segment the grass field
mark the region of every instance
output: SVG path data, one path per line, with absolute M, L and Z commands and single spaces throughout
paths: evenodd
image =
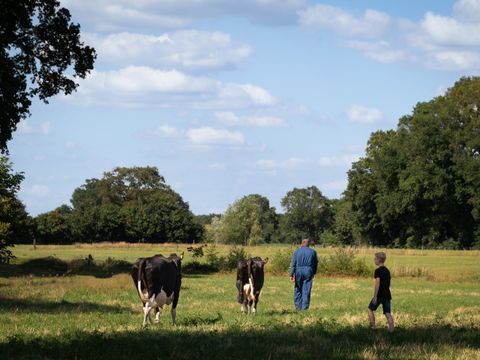
M 372 293 L 373 280 L 362 278 L 317 278 L 314 285 L 311 310 L 299 313 L 293 311 L 292 286 L 285 276 L 268 274 L 256 316 L 242 316 L 236 301 L 235 274 L 185 275 L 177 313 L 177 327 L 171 327 L 169 311 L 165 311 L 159 324 L 142 330 L 141 306 L 130 277 L 123 273 L 108 277 L 84 276 L 12 276 L 4 266 L 0 276 L 0 359 L 248 359 L 328 359 L 332 358 L 397 359 L 480 359 L 480 252 L 400 250 L 389 250 L 387 264 L 393 269 L 408 266 L 429 269 L 429 277 L 397 277 L 392 280 L 393 310 L 398 330 L 393 334 L 387 333 L 385 319 L 378 313 L 379 330 L 369 331 L 365 310 Z M 138 257 L 158 253 L 181 252 L 186 246 L 167 245 L 163 246 L 138 245 L 113 246 L 105 244 L 94 246 L 41 246 L 35 251 L 29 246 L 16 246 L 17 264 L 33 258 L 54 255 L 63 259 L 81 258 L 91 254 L 96 259 L 116 258 L 132 261 Z M 272 256 L 279 248 L 263 246 L 247 249 L 251 255 Z M 374 249 L 359 249 L 357 255 L 366 257 L 370 263 Z M 317 249 L 320 255 L 332 254 L 333 249 Z

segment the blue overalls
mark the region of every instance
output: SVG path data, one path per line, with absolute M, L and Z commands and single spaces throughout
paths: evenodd
M 318 265 L 318 260 L 316 251 L 306 246 L 304 246 L 295 251 L 292 260 L 290 270 L 290 276 L 295 276 L 294 301 L 297 310 L 305 310 L 309 308 L 310 300 L 310 295 L 312 286 L 313 276 L 316 274 Z

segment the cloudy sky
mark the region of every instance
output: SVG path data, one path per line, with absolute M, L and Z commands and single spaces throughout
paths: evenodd
M 268 197 L 280 211 L 280 198 L 291 188 L 316 185 L 329 197 L 338 197 L 346 187 L 346 170 L 363 152 L 370 133 L 378 129 L 394 128 L 400 116 L 411 112 L 415 103 L 441 94 L 461 76 L 478 74 L 480 69 L 480 0 L 428 0 L 416 1 L 334 0 L 318 2 L 305 0 L 63 0 L 62 4 L 71 10 L 74 20 L 81 23 L 84 41 L 98 49 L 96 68 L 71 97 L 57 96 L 47 105 L 35 102 L 29 119 L 20 124 L 10 145 L 11 158 L 17 171 L 24 171 L 26 176 L 20 196 L 33 216 L 69 202 L 72 191 L 88 178 L 97 177 L 117 166 L 156 165 L 169 184 L 183 196 L 196 214 L 222 211 L 237 198 L 250 193 L 259 193 Z

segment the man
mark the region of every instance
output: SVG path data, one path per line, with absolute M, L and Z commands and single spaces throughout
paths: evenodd
M 318 267 L 318 260 L 316 251 L 310 248 L 311 239 L 303 239 L 300 248 L 296 250 L 293 256 L 290 269 L 290 280 L 295 283 L 294 292 L 294 301 L 297 310 L 306 310 L 309 308 L 312 283 Z

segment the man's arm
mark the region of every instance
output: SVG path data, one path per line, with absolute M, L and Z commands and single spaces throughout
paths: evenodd
M 292 257 L 292 259 L 290 267 L 290 278 L 293 282 L 294 279 L 294 276 L 296 272 L 296 252 L 295 252 Z
M 378 277 L 376 277 L 375 280 L 374 295 L 372 301 L 375 305 L 377 302 L 377 297 L 380 285 L 380 278 Z

